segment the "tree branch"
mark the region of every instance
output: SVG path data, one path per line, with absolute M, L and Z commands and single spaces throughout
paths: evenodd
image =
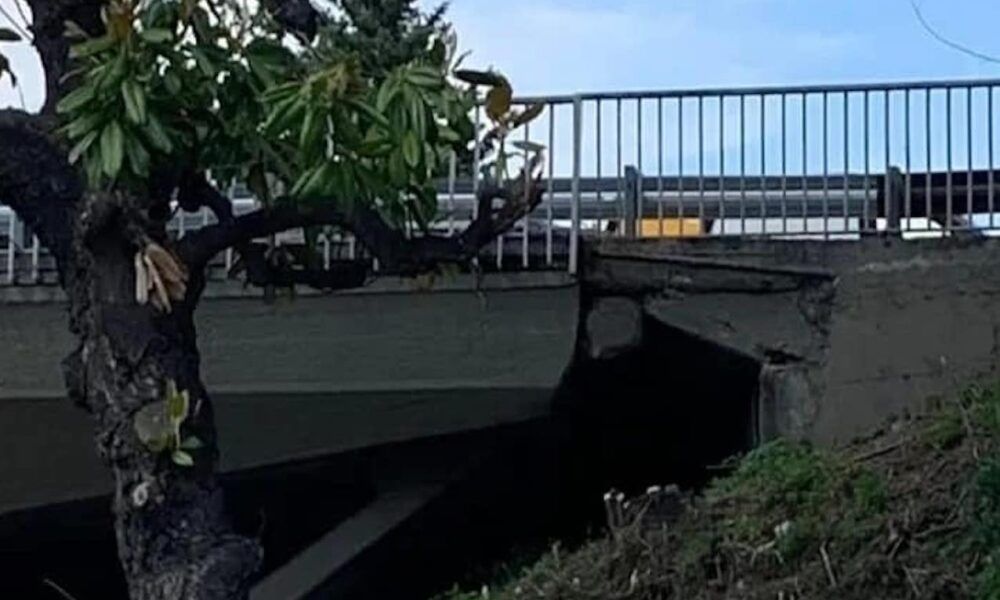
M 386 222 L 376 210 L 366 207 L 358 207 L 348 211 L 340 208 L 334 200 L 308 206 L 285 204 L 259 210 L 191 233 L 178 243 L 178 253 L 192 269 L 200 269 L 214 256 L 228 248 L 248 244 L 255 239 L 301 227 L 332 225 L 351 232 L 380 262 L 384 271 L 407 275 L 423 273 L 442 263 L 464 263 L 472 259 L 481 248 L 509 229 L 520 219 L 528 214 L 540 203 L 543 191 L 538 178 L 528 179 L 522 173 L 510 187 L 484 186 L 477 197 L 479 208 L 478 217 L 461 233 L 451 236 L 425 235 L 409 238 Z M 314 285 L 317 275 L 286 275 L 286 282 Z M 360 283 L 365 280 L 352 271 L 350 281 Z M 260 285 L 262 276 L 248 278 L 253 284 Z M 253 254 L 247 253 L 248 271 L 253 261 Z M 499 208 L 492 208 L 495 200 L 504 201 Z M 330 287 L 349 287 L 342 285 L 334 285 Z
M 77 24 L 89 35 L 96 36 L 103 34 L 104 26 L 101 17 L 101 9 L 107 3 L 103 0 L 26 0 L 32 11 L 32 23 L 30 27 L 33 34 L 33 43 L 40 57 L 44 68 L 46 81 L 46 101 L 42 112 L 49 114 L 53 112 L 56 104 L 72 83 L 62 80 L 69 63 L 68 52 L 72 42 L 65 35 L 65 22 L 71 21 Z
M 48 123 L 45 118 L 15 110 L 0 111 L 0 203 L 9 206 L 33 231 L 56 258 L 61 278 L 65 282 L 66 267 L 71 251 L 73 235 L 73 220 L 78 203 L 84 192 L 84 187 L 77 173 L 68 162 L 65 154 L 48 134 Z

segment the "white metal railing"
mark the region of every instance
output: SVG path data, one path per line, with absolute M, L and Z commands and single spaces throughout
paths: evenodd
M 546 110 L 518 135 L 547 147 L 544 200 L 536 210 L 484 252 L 480 264 L 499 269 L 564 269 L 575 272 L 579 236 L 673 237 L 738 236 L 789 239 L 856 239 L 875 232 L 908 238 L 951 235 L 961 230 L 990 236 L 996 233 L 996 145 L 1000 79 L 812 86 L 603 93 L 517 99 L 518 104 L 543 103 Z M 0 284 L 52 282 L 51 259 L 8 210 L 0 207 Z M 482 158 L 477 147 L 469 165 L 460 165 L 454 156 L 439 189 L 440 218 L 434 229 L 443 233 L 455 232 L 475 216 Z M 365 252 L 347 233 L 331 232 L 319 240 L 324 264 L 360 256 Z M 208 212 L 176 215 L 170 227 L 180 235 L 214 221 Z M 235 186 L 231 191 L 238 213 L 255 206 L 246 191 Z M 219 259 L 230 266 L 232 252 Z M 475 110 L 475 121 L 482 121 L 482 110 Z

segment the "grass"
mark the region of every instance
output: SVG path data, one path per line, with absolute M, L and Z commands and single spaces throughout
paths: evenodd
M 907 599 L 912 598 L 1000 600 L 1000 386 L 972 387 L 955 399 L 940 402 L 929 414 L 908 420 L 851 445 L 829 450 L 781 440 L 762 446 L 734 463 L 732 473 L 711 483 L 698 497 L 690 499 L 680 517 L 665 523 L 638 512 L 633 521 L 571 551 L 555 548 L 517 574 L 481 587 L 444 594 L 443 600 L 583 599 L 690 600 L 734 598 L 761 599 Z

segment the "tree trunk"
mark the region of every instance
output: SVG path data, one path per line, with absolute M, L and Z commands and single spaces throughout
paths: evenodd
M 187 299 L 165 314 L 136 302 L 133 256 L 138 249 L 124 232 L 134 225 L 117 219 L 103 229 L 75 242 L 74 282 L 69 290 L 73 328 L 81 340 L 79 349 L 65 362 L 69 393 L 85 404 L 95 420 L 98 452 L 112 471 L 114 483 L 113 506 L 119 555 L 133 600 L 232 600 L 246 597 L 250 579 L 260 564 L 263 552 L 255 541 L 235 533 L 225 515 L 221 490 L 215 475 L 217 449 L 212 404 L 201 382 L 192 310 L 204 284 L 202 275 L 194 272 Z M 175 464 L 169 451 L 153 451 L 140 439 L 135 425 L 138 411 L 163 401 L 169 381 L 190 394 L 190 410 L 182 425 L 182 436 L 200 439 L 203 447 L 188 451 L 195 461 L 192 467 Z

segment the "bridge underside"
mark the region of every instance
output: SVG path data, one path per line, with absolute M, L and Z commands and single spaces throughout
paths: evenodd
M 588 247 L 582 275 L 586 333 L 582 344 L 592 356 L 612 356 L 641 342 L 650 320 L 731 354 L 753 360 L 758 366 L 753 428 L 758 441 L 781 435 L 830 443 L 849 439 L 906 412 L 920 409 L 935 396 L 949 393 L 978 376 L 994 373 L 1000 361 L 1000 241 L 960 237 L 910 241 L 875 236 L 856 242 L 769 241 L 710 239 L 665 241 L 603 241 Z M 664 385 L 668 390 L 672 366 L 663 364 Z

